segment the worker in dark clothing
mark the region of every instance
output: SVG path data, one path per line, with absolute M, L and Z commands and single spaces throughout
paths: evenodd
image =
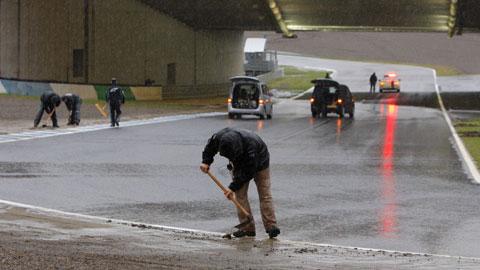
M 116 79 L 112 78 L 112 85 L 106 93 L 106 101 L 109 105 L 110 109 L 111 127 L 117 126 L 118 128 L 121 112 L 121 104 L 125 104 L 125 97 L 122 89 L 116 85 Z
M 48 114 L 52 121 L 53 127 L 58 128 L 58 124 L 56 114 L 56 107 L 57 107 L 61 104 L 61 100 L 59 96 L 55 93 L 51 91 L 50 91 L 43 93 L 40 98 L 41 103 L 38 111 L 34 120 L 34 127 L 37 128 L 42 118 L 44 111 Z
M 370 93 L 375 93 L 377 81 L 378 79 L 375 73 L 375 71 L 370 77 Z
M 200 168 L 202 172 L 207 173 L 214 160 L 214 156 L 218 153 L 230 161 L 228 168 L 232 171 L 233 181 L 229 186 L 229 190 L 224 194 L 228 199 L 237 198 L 238 202 L 251 214 L 251 209 L 248 200 L 248 188 L 250 180 L 254 179 L 259 195 L 261 215 L 266 232 L 271 239 L 281 233 L 276 224 L 276 220 L 270 188 L 269 153 L 266 145 L 258 135 L 250 131 L 241 129 L 231 128 L 224 128 L 212 136 L 209 140 L 203 152 L 202 161 Z M 252 219 L 247 225 L 232 234 L 236 237 L 255 236 L 255 223 Z M 239 220 L 243 223 L 248 221 L 248 217 L 241 211 L 237 211 Z
M 65 104 L 69 112 L 69 116 L 67 125 L 76 125 L 78 126 L 80 122 L 80 110 L 82 102 L 82 100 L 78 95 L 70 93 L 66 93 L 68 94 L 63 95 L 61 99 Z

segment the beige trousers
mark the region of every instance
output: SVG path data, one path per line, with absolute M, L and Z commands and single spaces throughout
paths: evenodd
M 273 205 L 273 201 L 270 188 L 271 184 L 270 179 L 270 174 L 269 167 L 255 174 L 254 179 L 258 191 L 259 197 L 261 215 L 263 223 L 265 230 L 269 230 L 272 226 L 276 225 L 276 219 Z M 242 188 L 235 192 L 236 197 L 239 203 L 251 214 L 252 214 L 250 206 L 248 199 L 248 192 L 249 182 L 242 186 Z M 253 219 L 251 222 L 243 227 L 242 230 L 247 231 L 255 231 L 255 223 Z M 243 212 L 237 209 L 238 216 L 240 223 L 248 221 L 248 217 L 243 214 Z

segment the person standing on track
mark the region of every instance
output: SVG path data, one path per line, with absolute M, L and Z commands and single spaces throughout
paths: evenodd
M 370 93 L 375 93 L 377 81 L 378 79 L 375 73 L 375 71 L 370 77 Z
M 112 85 L 106 93 L 106 102 L 109 104 L 110 110 L 111 127 L 119 126 L 119 122 L 121 113 L 121 104 L 125 104 L 125 97 L 123 91 L 120 87 L 117 87 L 117 83 L 115 78 L 112 78 Z
M 54 128 L 59 128 L 58 123 L 56 115 L 56 107 L 57 107 L 61 104 L 61 100 L 59 96 L 55 93 L 51 91 L 46 91 L 48 92 L 43 93 L 40 98 L 41 103 L 38 111 L 34 120 L 34 128 L 37 128 L 42 118 L 44 111 L 48 114 L 52 122 Z
M 229 199 L 236 198 L 241 205 L 251 214 L 251 209 L 248 200 L 248 189 L 250 180 L 253 178 L 257 187 L 260 203 L 260 207 L 263 224 L 266 231 L 270 238 L 273 238 L 280 234 L 280 230 L 277 226 L 270 186 L 269 154 L 267 146 L 261 138 L 256 134 L 248 130 L 233 128 L 224 128 L 213 135 L 209 140 L 202 154 L 202 163 L 199 168 L 203 173 L 208 173 L 210 166 L 214 160 L 214 156 L 218 153 L 230 161 L 229 170 L 232 170 L 233 182 L 229 185 L 229 189 L 224 195 Z M 252 218 L 248 224 L 233 233 L 234 237 L 256 236 L 255 223 Z M 250 219 L 242 212 L 237 209 L 238 217 L 241 223 L 247 222 Z

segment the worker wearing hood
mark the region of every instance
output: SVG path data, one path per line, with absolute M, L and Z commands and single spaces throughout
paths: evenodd
M 256 134 L 248 130 L 233 128 L 224 128 L 213 135 L 209 140 L 203 152 L 201 170 L 206 173 L 214 160 L 214 156 L 218 153 L 230 161 L 229 169 L 232 171 L 233 180 L 229 187 L 230 191 L 225 194 L 230 200 L 230 196 L 235 196 L 242 206 L 251 213 L 250 206 L 248 200 L 248 188 L 250 180 L 254 179 L 259 193 L 260 207 L 263 223 L 267 233 L 271 237 L 275 237 L 281 232 L 276 226 L 276 221 L 270 187 L 269 154 L 267 146 L 261 138 Z M 253 219 L 249 224 L 233 234 L 237 237 L 250 236 L 255 236 L 255 224 Z M 238 210 L 238 215 L 240 222 L 245 222 L 249 218 L 242 212 Z

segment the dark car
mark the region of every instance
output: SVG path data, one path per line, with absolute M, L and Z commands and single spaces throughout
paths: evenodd
M 352 95 L 349 89 L 346 85 L 342 85 L 335 81 L 330 79 L 318 79 L 311 82 L 315 85 L 310 101 L 312 117 L 323 116 L 321 117 L 326 117 L 328 113 L 336 113 L 341 119 L 347 112 L 351 118 L 354 118 L 355 104 Z

